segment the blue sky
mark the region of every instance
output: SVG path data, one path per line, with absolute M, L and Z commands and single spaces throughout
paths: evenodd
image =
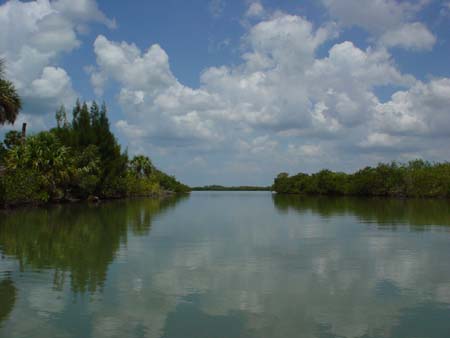
M 26 120 L 33 132 L 52 127 L 54 110 L 61 104 L 71 107 L 75 99 L 106 101 L 110 109 L 111 124 L 121 143 L 131 154 L 142 153 L 150 156 L 156 165 L 192 185 L 217 184 L 269 184 L 278 172 L 309 172 L 325 168 L 349 171 L 381 161 L 418 159 L 448 161 L 450 153 L 450 57 L 450 1 L 424 0 L 323 0 L 319 1 L 269 0 L 252 0 L 134 1 L 56 0 L 20 1 L 0 1 L 0 56 L 6 59 L 8 76 L 13 81 L 24 99 L 25 107 L 14 129 Z

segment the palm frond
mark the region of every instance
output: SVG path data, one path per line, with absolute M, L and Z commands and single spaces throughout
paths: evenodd
M 0 79 L 3 79 L 4 75 L 4 66 L 5 62 L 4 59 L 0 58 Z
M 20 98 L 13 84 L 9 81 L 0 78 L 0 124 L 9 123 L 14 123 L 20 110 L 22 107 L 22 103 Z

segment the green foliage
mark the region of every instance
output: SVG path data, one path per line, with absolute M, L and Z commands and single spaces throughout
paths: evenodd
M 246 186 L 233 186 L 229 187 L 218 185 L 208 185 L 210 186 L 198 187 L 194 187 L 190 190 L 195 191 L 270 191 L 272 187 Z
M 61 144 L 54 134 L 47 132 L 42 132 L 34 136 L 29 137 L 25 142 L 12 148 L 8 153 L 6 157 L 6 178 L 8 179 L 16 174 L 19 175 L 23 172 L 28 172 L 33 177 L 38 177 L 30 182 L 31 186 L 35 187 L 38 181 L 39 191 L 47 197 L 43 200 L 54 199 L 59 199 L 63 197 L 63 192 L 70 179 L 70 170 L 72 166 L 72 159 L 69 153 L 69 149 Z M 15 190 L 16 194 L 22 190 Z M 17 182 L 19 186 L 23 182 Z M 24 192 L 28 190 L 24 187 Z M 8 197 L 8 190 L 6 194 Z
M 78 123 L 81 110 L 81 105 L 79 99 L 77 99 L 76 103 L 72 111 L 73 120 L 72 121 L 72 128 L 74 129 L 78 129 Z
M 99 106 L 94 101 L 90 107 L 78 100 L 73 110 L 72 124 L 67 122 L 66 109 L 62 106 L 55 114 L 57 127 L 49 131 L 39 133 L 22 140 L 20 132 L 8 132 L 0 150 L 0 178 L 0 200 L 1 204 L 36 203 L 44 203 L 51 200 L 63 200 L 86 199 L 93 195 L 102 198 L 119 198 L 127 196 L 147 196 L 160 194 L 164 191 L 181 192 L 189 191 L 188 187 L 180 183 L 173 177 L 169 176 L 155 168 L 149 158 L 144 156 L 136 156 L 130 162 L 126 152 L 122 152 L 119 144 L 110 129 L 106 105 Z
M 1 201 L 3 204 L 12 205 L 16 205 L 28 203 L 35 204 L 39 204 L 48 202 L 50 197 L 48 193 L 44 188 L 45 184 L 44 179 L 35 171 L 31 169 L 23 169 L 10 172 L 6 175 L 0 177 Z
M 95 194 L 98 185 L 100 181 L 101 171 L 101 164 L 99 151 L 97 145 L 88 145 L 83 152 L 77 153 L 74 159 L 75 163 L 73 179 L 71 184 L 72 188 L 71 192 L 75 196 L 85 198 Z
M 7 154 L 7 149 L 1 141 L 0 144 L 0 166 L 4 164 L 4 160 Z
M 98 104 L 94 101 L 91 106 L 90 108 L 90 112 L 91 126 L 95 129 L 99 126 L 100 116 L 100 110 Z
M 133 158 L 130 162 L 130 169 L 131 173 L 137 177 L 141 178 L 144 177 L 150 177 L 152 173 L 156 170 L 153 166 L 149 158 L 141 155 L 138 155 Z
M 13 84 L 9 81 L 4 78 L 3 65 L 3 60 L 0 59 L 0 125 L 7 123 L 13 124 L 15 121 L 22 106 L 21 100 Z
M 160 188 L 159 183 L 150 179 L 146 178 L 141 178 L 134 175 L 130 173 L 126 178 L 126 182 L 127 190 L 129 196 L 152 196 L 160 194 Z
M 147 157 L 141 155 L 137 155 L 131 160 L 129 164 L 129 181 L 139 182 L 148 189 L 150 194 L 154 193 L 155 182 L 158 187 L 166 191 L 178 193 L 185 193 L 190 191 L 189 187 L 179 182 L 172 176 L 166 174 L 154 167 L 150 159 Z
M 141 155 L 137 155 L 129 163 L 128 167 L 128 171 L 126 179 L 126 184 L 129 196 L 149 196 L 157 194 L 160 190 L 159 182 L 154 176 L 157 170 L 152 164 L 149 158 Z
M 395 162 L 388 164 L 381 163 L 376 167 L 367 167 L 352 174 L 338 173 L 326 170 L 310 175 L 302 173 L 292 176 L 282 172 L 275 178 L 273 188 L 278 193 L 292 194 L 335 195 L 378 196 L 421 197 L 450 197 L 450 162 L 432 164 L 422 160 L 416 160 L 405 164 L 399 164 Z
M 12 131 L 7 132 L 5 135 L 4 144 L 7 149 L 11 149 L 21 143 L 22 135 L 20 132 L 12 130 Z
M 188 186 L 183 184 L 176 180 L 175 176 L 170 176 L 161 171 L 157 170 L 153 173 L 153 175 L 154 179 L 158 182 L 162 189 L 168 191 L 176 193 L 187 193 L 191 190 Z
M 57 128 L 67 128 L 68 126 L 67 114 L 64 105 L 63 105 L 56 111 L 55 116 L 55 117 L 57 124 Z

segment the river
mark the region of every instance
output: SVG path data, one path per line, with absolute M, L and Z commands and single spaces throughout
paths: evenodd
M 279 196 L 266 192 L 195 192 L 188 196 L 164 200 L 144 199 L 108 202 L 96 206 L 84 204 L 64 205 L 35 209 L 20 209 L 0 213 L 0 338 L 50 337 L 99 338 L 105 337 L 224 338 L 242 337 L 269 338 L 313 337 L 322 338 L 373 338 L 378 337 L 407 338 L 450 338 L 450 202 L 442 200 L 410 200 Z

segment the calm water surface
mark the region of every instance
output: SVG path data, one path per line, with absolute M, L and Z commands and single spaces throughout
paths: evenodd
M 239 337 L 271 338 L 312 337 L 341 337 L 450 338 L 450 209 L 448 201 L 413 201 L 334 198 L 309 198 L 277 196 L 264 192 L 198 192 L 184 198 L 164 201 L 140 200 L 105 203 L 100 206 L 75 205 L 0 213 L 0 338 L 71 337 L 75 338 L 104 337 L 226 338 Z

